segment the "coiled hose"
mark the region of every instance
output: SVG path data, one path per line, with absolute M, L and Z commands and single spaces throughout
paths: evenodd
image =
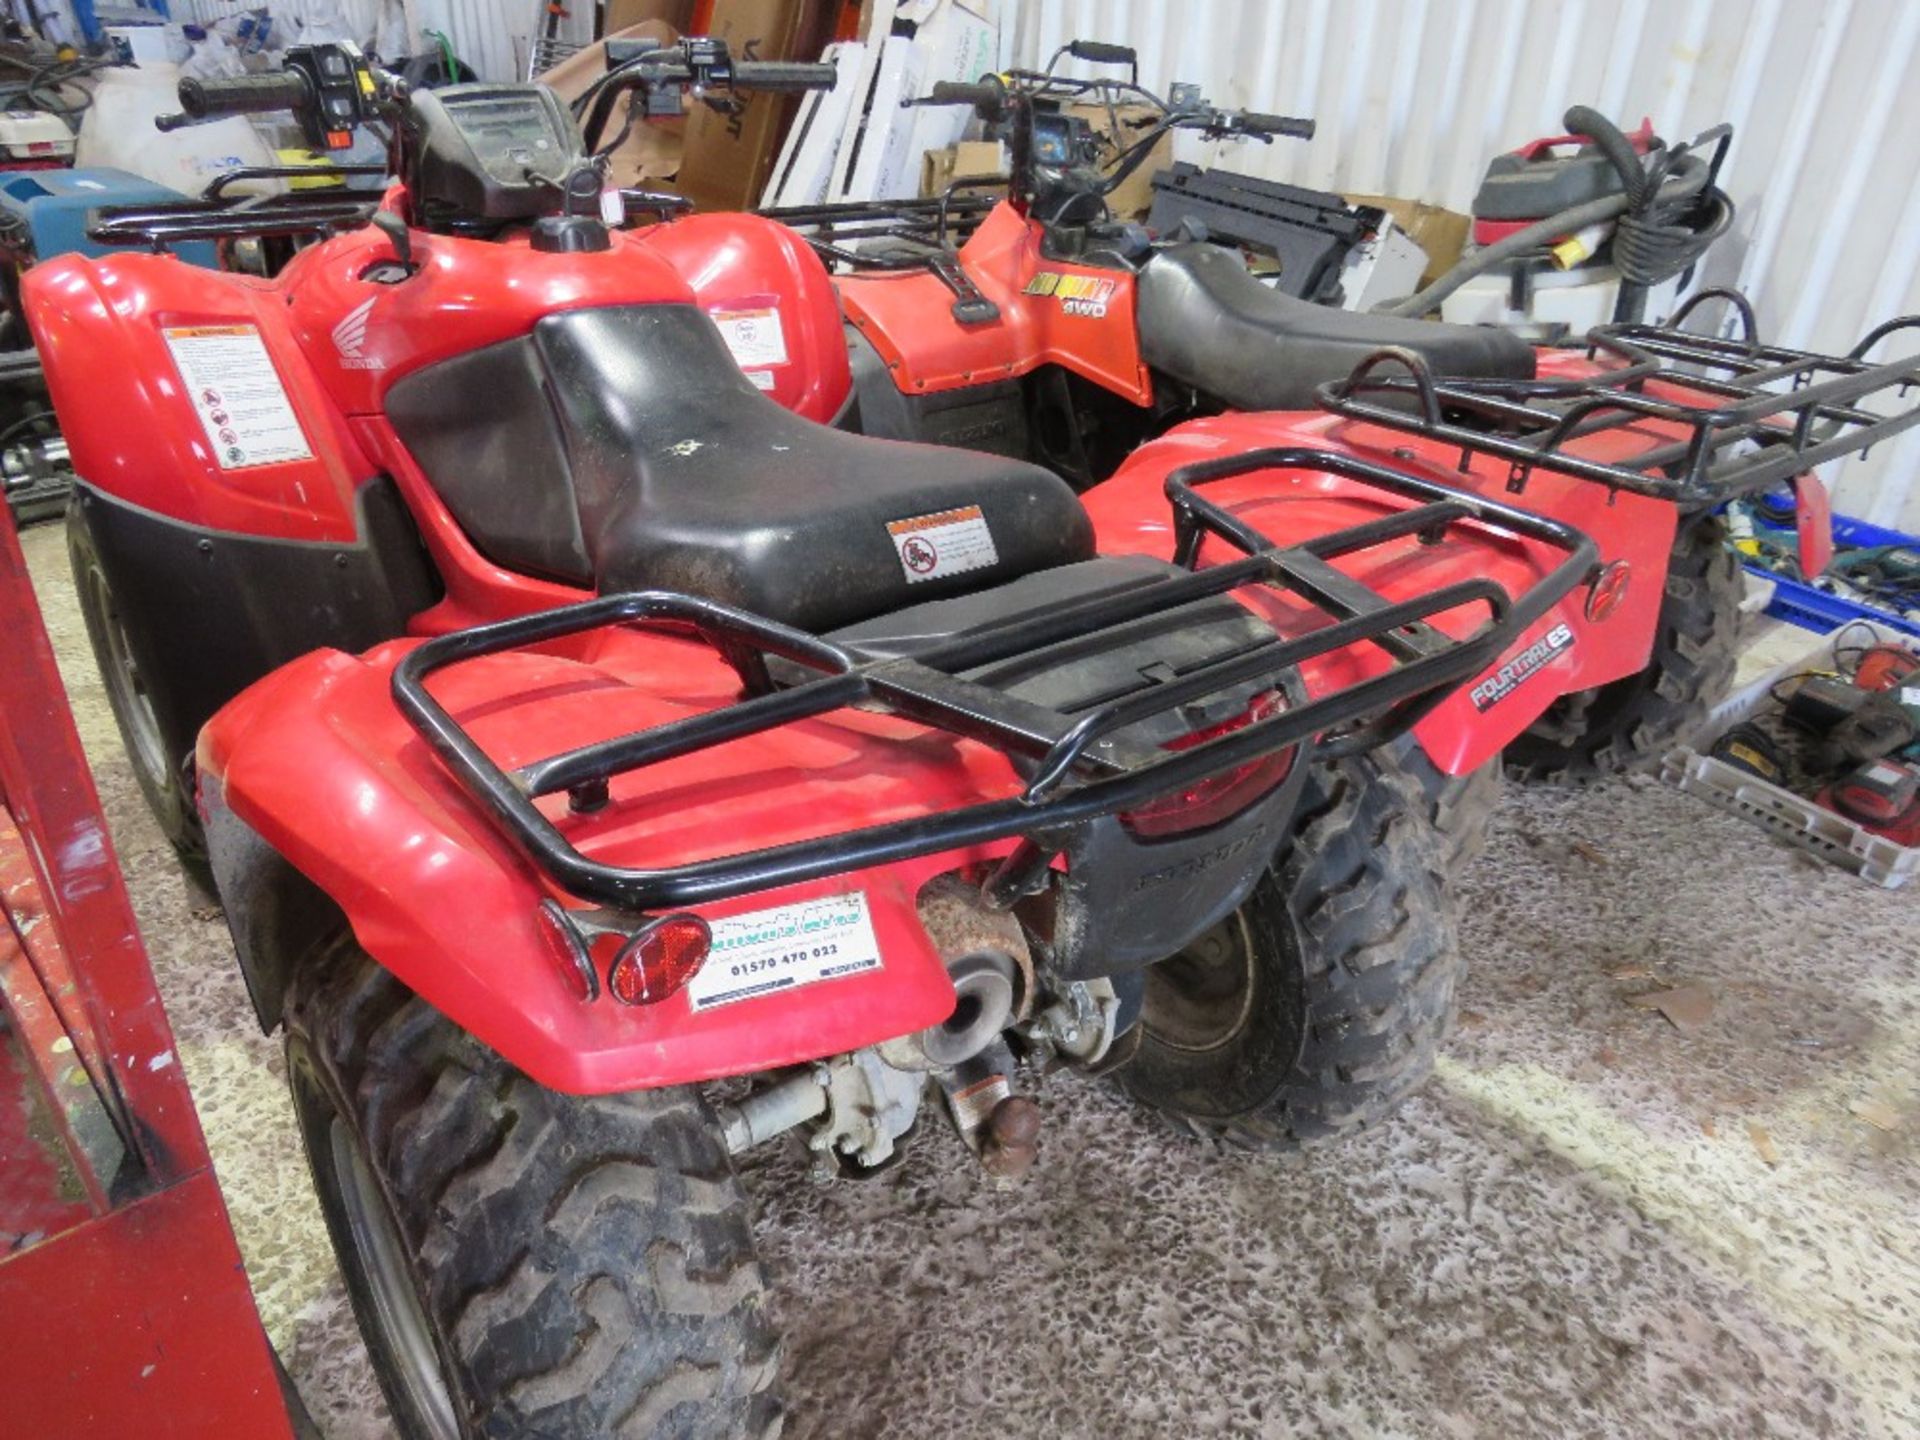
M 57 115 L 74 125 L 92 102 L 91 92 L 77 81 L 112 63 L 104 57 L 76 57 L 72 59 L 43 61 L 28 58 L 12 52 L 0 50 L 0 64 L 28 74 L 26 80 L 0 80 L 0 104 L 9 109 L 23 105 Z

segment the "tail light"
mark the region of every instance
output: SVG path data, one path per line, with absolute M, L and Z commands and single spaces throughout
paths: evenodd
M 1162 839 L 1211 827 L 1233 817 L 1275 789 L 1290 773 L 1298 746 L 1289 746 L 1201 780 L 1181 790 L 1160 797 L 1118 817 L 1130 833 L 1143 840 Z M 1242 713 L 1163 743 L 1163 750 L 1185 751 L 1278 715 L 1288 707 L 1284 696 L 1276 690 L 1260 693 Z
M 682 913 L 655 919 L 625 941 L 619 948 L 608 971 L 608 987 L 616 1000 L 629 1005 L 654 1004 L 679 991 L 697 972 L 711 949 L 711 933 L 708 924 L 698 916 Z

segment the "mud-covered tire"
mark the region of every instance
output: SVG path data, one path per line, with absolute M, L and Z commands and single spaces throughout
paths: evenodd
M 707 1105 L 691 1088 L 583 1098 L 543 1089 L 439 1015 L 343 938 L 297 978 L 286 1009 L 289 1077 L 314 1179 L 360 1326 L 398 1426 L 408 1440 L 503 1437 L 764 1437 L 778 1433 L 777 1354 L 743 1194 Z
M 1710 708 L 1728 693 L 1736 667 L 1743 586 L 1738 561 L 1726 546 L 1723 521 L 1711 515 L 1682 526 L 1673 546 L 1651 654 L 1646 668 L 1622 679 L 1561 697 L 1505 750 L 1509 774 L 1523 782 L 1580 786 L 1612 775 L 1648 768 L 1700 728 Z
M 212 884 L 205 839 L 188 778 L 187 755 L 173 755 L 153 709 L 118 614 L 115 593 L 76 501 L 68 506 L 66 535 L 77 601 L 123 746 L 141 792 L 159 825 L 185 868 L 211 892 Z
M 1498 807 L 1503 787 L 1503 761 L 1498 757 L 1465 774 L 1451 775 L 1440 769 L 1415 740 L 1408 736 L 1396 745 L 1393 752 L 1398 763 L 1420 786 L 1426 801 L 1425 812 L 1437 838 L 1448 876 L 1456 876 L 1483 853 L 1491 819 Z
M 1117 1077 L 1129 1092 L 1196 1134 L 1247 1147 L 1283 1149 L 1340 1137 L 1384 1118 L 1428 1077 L 1452 1017 L 1462 963 L 1423 790 L 1393 759 L 1378 752 L 1314 768 L 1293 832 L 1240 910 L 1207 937 L 1149 971 L 1138 1048 Z

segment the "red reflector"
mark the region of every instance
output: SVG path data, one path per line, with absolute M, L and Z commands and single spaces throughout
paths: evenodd
M 1617 560 L 1606 565 L 1594 580 L 1585 605 L 1585 614 L 1588 620 L 1596 622 L 1603 620 L 1616 609 L 1628 592 L 1630 577 L 1630 568 L 1624 560 Z
M 598 997 L 600 987 L 597 972 L 586 945 L 567 917 L 565 910 L 552 898 L 543 901 L 537 912 L 546 941 L 559 969 L 569 982 L 579 990 L 584 1000 L 591 1001 Z
M 652 922 L 625 941 L 614 958 L 608 972 L 608 987 L 615 999 L 630 1005 L 657 1003 L 677 992 L 693 977 L 708 956 L 712 935 L 706 922 L 696 915 L 676 914 Z
M 1160 797 L 1118 817 L 1130 833 L 1143 840 L 1165 838 L 1214 826 L 1234 816 L 1275 789 L 1289 775 L 1298 746 L 1288 746 Z M 1285 697 L 1275 690 L 1258 695 L 1243 713 L 1164 743 L 1162 749 L 1184 751 L 1278 715 L 1287 708 Z

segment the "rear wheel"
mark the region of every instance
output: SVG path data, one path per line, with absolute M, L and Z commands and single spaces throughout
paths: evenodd
M 1417 741 L 1408 736 L 1395 749 L 1396 760 L 1421 787 L 1426 803 L 1426 815 L 1438 838 L 1449 876 L 1458 875 L 1460 868 L 1472 863 L 1483 851 L 1491 819 L 1498 806 L 1503 782 L 1502 760 L 1498 756 L 1474 770 L 1458 775 L 1448 774 L 1435 765 Z
M 343 938 L 297 979 L 286 1010 L 289 1078 L 313 1176 L 359 1324 L 399 1429 L 410 1440 L 537 1435 L 555 1440 L 608 1436 L 759 1437 L 778 1433 L 777 1355 L 742 1193 L 706 1104 L 690 1089 L 573 1098 L 540 1087 L 452 1025 Z
M 1461 963 L 1422 790 L 1394 761 L 1377 753 L 1315 767 L 1292 838 L 1237 912 L 1191 947 L 1148 970 L 1138 1048 L 1118 1077 L 1130 1092 L 1195 1133 L 1250 1147 L 1287 1148 L 1337 1137 L 1384 1118 L 1429 1075 L 1452 1014 Z
M 78 504 L 69 507 L 67 525 L 69 555 L 79 606 L 112 711 L 137 782 L 164 834 L 193 874 L 211 887 L 205 839 L 195 806 L 187 769 L 188 756 L 172 754 L 148 691 L 147 679 L 133 653 L 115 591 L 94 546 Z
M 1725 529 L 1718 517 L 1708 516 L 1685 525 L 1677 535 L 1671 555 L 1653 648 L 1646 667 L 1630 676 L 1560 698 L 1506 749 L 1508 770 L 1521 781 L 1581 785 L 1615 774 L 1647 768 L 1701 727 L 1710 708 L 1728 693 L 1736 666 L 1742 581 L 1738 562 L 1725 545 Z

